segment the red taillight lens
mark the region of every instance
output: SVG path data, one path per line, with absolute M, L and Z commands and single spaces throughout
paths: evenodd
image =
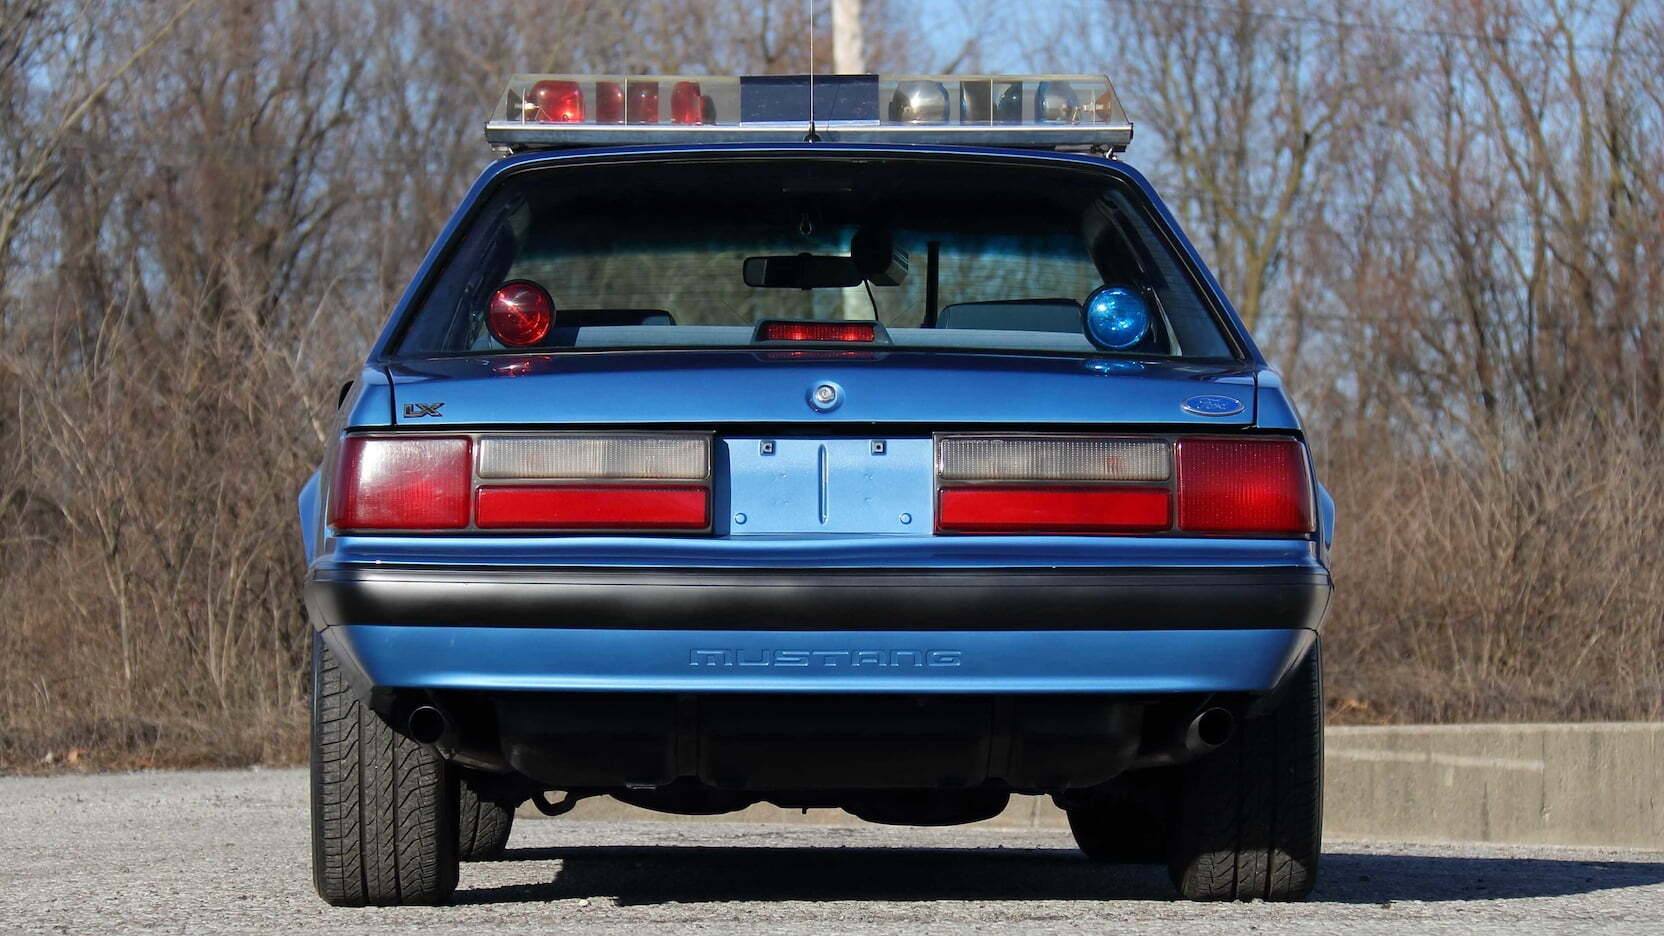
M 938 507 L 938 530 L 966 532 L 1148 532 L 1168 529 L 1171 523 L 1170 495 L 1167 489 L 1097 486 L 1005 487 L 975 486 L 941 490 Z
M 1295 439 L 1236 439 L 1194 438 L 1180 440 L 1177 445 L 1178 483 L 1178 526 L 1185 532 L 1305 534 L 1314 530 L 1314 517 L 1312 483 L 1304 445 Z
M 465 528 L 468 524 L 471 478 L 470 439 L 455 437 L 384 438 L 354 436 L 343 440 L 331 495 L 330 524 L 338 530 L 429 530 Z
M 548 292 L 538 285 L 527 281 L 514 281 L 503 285 L 494 292 L 488 303 L 486 321 L 488 330 L 502 344 L 509 347 L 523 347 L 537 344 L 547 336 L 553 321 L 553 304 Z
M 759 328 L 756 339 L 760 341 L 830 341 L 871 342 L 876 339 L 876 325 L 870 322 L 765 322 Z
M 623 88 L 618 82 L 597 82 L 595 106 L 597 123 L 606 124 L 620 124 L 625 122 L 625 97 Z
M 677 124 L 698 125 L 704 122 L 704 104 L 699 83 L 684 81 L 676 84 L 673 88 L 671 100 L 672 121 Z
M 607 529 L 642 530 L 701 530 L 709 526 L 709 492 L 705 487 L 681 486 L 631 486 L 597 487 L 483 487 L 477 492 L 477 525 L 482 528 L 584 530 Z
M 628 85 L 628 105 L 627 110 L 628 124 L 659 124 L 659 105 L 658 82 L 630 81 Z
M 527 101 L 533 109 L 532 119 L 539 122 L 582 122 L 584 118 L 584 107 L 581 89 L 578 82 L 562 80 L 543 80 L 534 84 L 527 93 Z

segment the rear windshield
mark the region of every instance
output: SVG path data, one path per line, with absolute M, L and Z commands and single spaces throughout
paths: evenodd
M 904 348 L 1228 358 L 1234 355 L 1211 308 L 1130 184 L 1107 173 L 961 160 L 743 159 L 730 156 L 722 162 L 640 162 L 540 168 L 507 177 L 479 212 L 409 320 L 396 351 L 401 356 L 576 349 L 734 347 L 753 345 L 764 321 L 877 321 L 877 340 Z M 498 288 L 517 282 L 539 285 L 553 301 L 553 325 L 529 343 L 523 331 L 505 346 L 487 314 Z M 1151 324 L 1130 343 L 1095 341 L 1082 304 L 1104 287 L 1118 287 L 1137 296 Z

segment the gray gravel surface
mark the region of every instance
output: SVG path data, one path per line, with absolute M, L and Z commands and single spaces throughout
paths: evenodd
M 1407 846 L 1339 842 L 1327 846 L 1319 890 L 1306 905 L 1199 905 L 1175 902 L 1163 871 L 1154 867 L 1102 868 L 1083 861 L 1062 831 L 793 826 L 739 823 L 520 821 L 502 862 L 464 866 L 456 905 L 438 909 L 338 910 L 326 907 L 311 891 L 305 772 L 260 770 L 0 779 L 0 929 L 8 932 L 365 933 L 744 931 L 836 933 L 988 931 L 1317 934 L 1582 932 L 1664 934 L 1664 853 L 1533 847 Z

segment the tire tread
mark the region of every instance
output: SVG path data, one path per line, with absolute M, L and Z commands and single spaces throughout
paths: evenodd
M 1322 740 L 1321 650 L 1317 644 L 1291 678 L 1284 697 L 1271 713 L 1244 721 L 1234 739 L 1185 768 L 1170 842 L 1169 871 L 1182 896 L 1196 900 L 1252 900 L 1288 901 L 1303 899 L 1315 884 L 1321 842 Z
M 503 855 L 511 832 L 514 815 L 511 808 L 487 796 L 482 796 L 465 775 L 459 784 L 458 811 L 458 850 L 461 861 L 470 862 L 497 860 Z
M 456 783 L 445 760 L 433 749 L 404 737 L 352 693 L 331 650 L 314 634 L 313 645 L 313 713 L 311 761 L 314 883 L 321 898 L 335 906 L 433 905 L 448 900 L 457 885 Z

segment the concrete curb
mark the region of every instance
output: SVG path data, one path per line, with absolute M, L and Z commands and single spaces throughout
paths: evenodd
M 1419 841 L 1473 841 L 1524 844 L 1589 845 L 1664 848 L 1664 723 L 1464 725 L 1331 729 L 1326 736 L 1326 829 L 1336 836 Z
M 1332 727 L 1326 733 L 1325 831 L 1330 838 L 1428 842 L 1455 841 L 1629 847 L 1664 850 L 1664 723 Z M 861 821 L 837 809 L 800 811 L 759 804 L 737 813 L 708 817 L 679 817 L 679 821 L 727 821 L 820 825 L 859 825 Z M 1016 796 L 1004 814 L 976 825 L 998 828 L 1067 828 L 1067 818 L 1046 797 Z M 613 821 L 637 819 L 663 820 L 667 817 L 601 797 L 580 802 L 570 818 Z M 528 805 L 519 813 L 530 818 L 541 815 Z

